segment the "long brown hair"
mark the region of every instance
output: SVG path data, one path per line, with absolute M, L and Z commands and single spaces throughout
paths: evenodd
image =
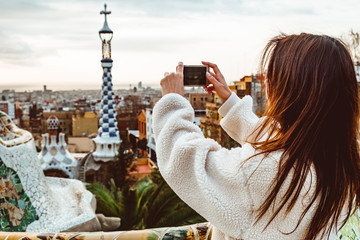
M 360 162 L 358 141 L 359 127 L 359 107 L 358 86 L 354 66 L 348 51 L 341 41 L 328 36 L 307 34 L 303 33 L 299 35 L 279 36 L 272 39 L 265 48 L 262 59 L 262 65 L 266 70 L 268 105 L 265 113 L 267 117 L 258 129 L 255 139 L 259 139 L 264 131 L 268 132 L 267 140 L 251 143 L 265 155 L 278 150 L 283 151 L 279 166 L 279 170 L 268 196 L 258 212 L 258 220 L 262 217 L 271 209 L 277 194 L 291 171 L 291 182 L 278 208 L 274 212 L 268 226 L 284 207 L 286 212 L 291 211 L 295 204 L 311 168 L 314 168 L 316 173 L 315 190 L 309 205 L 305 209 L 299 220 L 298 225 L 312 205 L 316 202 L 314 213 L 306 234 L 305 239 L 315 239 L 320 233 L 322 237 L 330 233 L 331 227 L 337 224 L 343 207 L 347 207 L 349 216 L 354 203 L 356 207 L 360 205 Z

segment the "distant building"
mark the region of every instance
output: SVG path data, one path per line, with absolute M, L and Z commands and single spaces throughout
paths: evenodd
M 131 169 L 135 169 L 131 171 L 130 170 L 129 175 L 131 182 L 136 182 L 146 176 L 150 175 L 152 171 L 156 166 L 149 158 L 138 158 L 136 162 L 135 160 L 130 168 Z
M 47 120 L 49 117 L 53 115 L 54 116 L 58 119 L 60 131 L 66 135 L 71 136 L 72 134 L 72 117 L 74 113 L 75 115 L 75 111 L 63 111 L 59 112 L 43 112 L 41 120 L 41 123 L 42 133 L 47 133 L 48 131 L 47 126 L 48 128 Z
M 19 105 L 19 104 L 10 103 L 9 101 L 0 101 L 0 111 L 4 112 L 10 116 L 10 117 L 17 126 L 22 127 L 22 111 Z
M 67 143 L 68 145 L 69 152 L 74 153 L 88 153 L 93 151 L 94 149 L 94 144 L 92 138 L 90 138 L 87 136 L 85 137 L 68 137 Z
M 8 101 L 12 103 L 14 103 L 15 93 L 15 91 L 13 90 L 6 89 L 4 90 L 0 93 L 1 98 L 0 96 L 0 101 Z
M 59 132 L 59 122 L 55 115 L 51 115 L 47 120 L 48 128 L 48 133 L 42 134 L 43 138 L 41 151 L 38 156 L 40 160 L 41 166 L 46 176 L 58 177 L 69 178 L 73 178 L 77 179 L 79 175 L 78 168 L 78 162 L 74 158 L 68 151 L 64 133 Z
M 234 81 L 234 85 L 230 85 L 231 90 L 236 92 L 237 95 L 241 98 L 247 95 L 251 96 L 253 99 L 253 112 L 260 116 L 262 115 L 265 109 L 265 95 L 263 90 L 264 86 L 264 77 L 261 75 L 252 75 L 248 76 L 245 76 L 238 81 Z
M 147 108 L 146 111 L 146 137 L 148 141 L 148 143 L 147 145 L 149 149 L 148 148 L 148 153 L 150 158 L 153 162 L 157 162 L 156 155 L 156 146 L 154 134 L 152 126 L 152 110 L 151 108 Z
M 223 131 L 220 125 L 221 116 L 219 115 L 218 110 L 220 106 L 219 102 L 217 103 L 212 102 L 214 103 L 207 103 L 206 106 L 206 112 L 205 116 L 201 117 L 201 120 L 200 127 L 205 137 L 214 139 L 220 143 L 222 142 L 222 131 Z
M 222 117 L 219 115 L 218 110 L 222 103 L 217 93 L 214 93 L 214 98 L 212 103 L 206 103 L 206 115 L 200 118 L 200 127 L 205 137 L 213 139 L 223 146 L 228 148 L 236 146 L 237 144 L 235 141 L 231 139 L 229 135 L 222 129 L 220 125 L 220 121 Z M 238 81 L 235 81 L 234 84 L 229 86 L 230 90 L 234 92 L 241 98 L 247 95 L 252 96 L 253 100 L 253 110 L 256 114 L 260 116 L 264 111 L 265 102 L 264 95 L 262 90 L 263 84 L 262 78 L 259 76 L 250 75 L 252 76 L 246 76 L 242 78 Z
M 8 115 L 9 115 L 11 119 L 14 119 L 15 117 L 15 104 L 13 103 L 8 102 L 10 101 L 0 101 L 0 111 L 4 112 Z
M 127 129 L 138 130 L 138 114 L 144 109 L 145 109 L 150 106 L 150 100 L 147 99 L 143 96 L 133 95 L 129 95 L 122 98 L 117 106 L 117 116 L 118 128 L 120 132 L 125 132 Z
M 213 102 L 213 96 L 208 94 L 209 93 L 188 93 L 190 94 L 185 94 L 185 96 L 189 101 L 193 108 L 195 112 L 194 124 L 200 126 L 201 122 L 201 117 L 205 116 L 206 110 L 206 103 L 209 102 Z
M 142 139 L 147 137 L 146 132 L 147 134 L 146 127 L 146 114 L 145 110 L 141 110 L 138 115 L 138 123 L 139 135 L 139 139 Z
M 212 100 L 212 96 L 207 93 L 190 93 L 188 99 L 194 110 L 205 110 L 207 101 L 208 102 L 211 102 Z
M 84 113 L 77 113 L 72 116 L 72 136 L 75 137 L 83 137 L 88 136 L 94 133 L 97 133 L 98 129 L 98 120 L 97 115 L 93 112 L 86 112 Z

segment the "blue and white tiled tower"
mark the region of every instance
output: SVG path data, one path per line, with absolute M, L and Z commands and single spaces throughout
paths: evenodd
M 113 35 L 113 31 L 109 27 L 107 21 L 107 15 L 112 12 L 106 10 L 106 4 L 104 5 L 105 9 L 99 13 L 105 15 L 105 20 L 103 28 L 99 31 L 99 35 L 102 41 L 102 60 L 103 76 L 102 93 L 101 106 L 99 127 L 98 132 L 98 136 L 94 140 L 96 145 L 96 149 L 93 155 L 95 160 L 100 160 L 105 162 L 110 161 L 114 159 L 118 153 L 118 149 L 121 142 L 117 125 L 114 97 L 112 79 L 111 71 L 113 59 L 112 61 L 111 56 L 111 40 Z

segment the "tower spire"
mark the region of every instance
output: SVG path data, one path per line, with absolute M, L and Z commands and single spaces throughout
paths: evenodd
M 103 59 L 101 60 L 102 64 L 103 72 L 103 78 L 102 91 L 101 106 L 99 126 L 98 132 L 98 136 L 94 140 L 96 145 L 96 149 L 93 155 L 95 160 L 109 161 L 114 160 L 118 153 L 118 149 L 121 142 L 117 125 L 115 105 L 111 72 L 112 64 L 110 43 L 112 38 L 113 31 L 108 27 L 107 19 L 107 15 L 112 13 L 106 9 L 107 7 L 105 3 L 104 8 L 100 13 L 105 15 L 105 20 L 103 28 L 99 32 L 100 37 L 102 41 Z
M 104 32 L 113 33 L 113 32 L 109 27 L 107 21 L 107 15 L 111 14 L 111 11 L 107 11 L 107 5 L 105 2 L 104 6 L 104 10 L 101 11 L 100 14 L 104 14 L 105 18 L 104 24 L 102 29 L 98 32 Z

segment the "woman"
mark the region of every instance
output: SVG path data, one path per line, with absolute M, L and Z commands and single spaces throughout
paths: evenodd
M 213 140 L 204 138 L 199 128 L 193 124 L 194 113 L 190 103 L 183 98 L 182 72 L 183 64 L 179 63 L 176 73 L 166 73 L 161 82 L 163 97 L 154 108 L 153 117 L 153 126 L 157 144 L 158 165 L 163 176 L 176 193 L 188 204 L 215 226 L 212 239 L 333 239 L 337 231 L 351 213 L 351 208 L 359 206 L 360 180 L 358 134 L 359 107 L 358 102 L 358 88 L 354 67 L 349 53 L 341 42 L 331 37 L 307 34 L 280 36 L 271 40 L 265 48 L 262 60 L 262 66 L 266 66 L 266 78 L 268 105 L 264 118 L 258 119 L 252 112 L 252 100 L 249 96 L 239 99 L 227 86 L 223 76 L 215 64 L 205 62 L 214 72 L 206 76 L 211 85 L 208 90 L 216 90 L 223 103 L 218 113 L 223 116 L 220 124 L 231 137 L 240 143 L 242 147 L 229 150 L 222 148 Z

